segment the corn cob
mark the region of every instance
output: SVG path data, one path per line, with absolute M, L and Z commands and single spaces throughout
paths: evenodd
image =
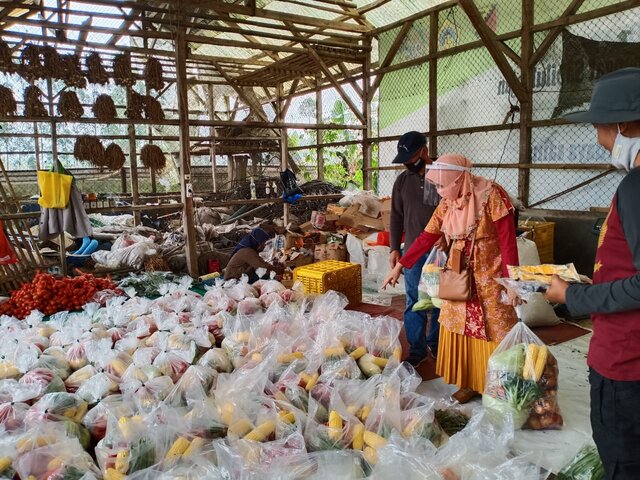
M 164 461 L 170 465 L 171 465 L 177 462 L 188 448 L 189 448 L 190 444 L 189 440 L 183 437 L 179 437 L 173 444 L 165 456 Z
M 277 362 L 285 364 L 286 363 L 291 363 L 296 360 L 299 359 L 303 359 L 304 357 L 303 353 L 301 352 L 294 352 L 292 353 L 282 354 L 277 357 Z
M 17 441 L 16 445 L 17 453 L 23 453 L 31 450 L 36 448 L 43 447 L 56 442 L 57 440 L 55 436 L 51 435 L 42 435 L 44 436 L 31 437 L 23 438 Z
M 375 449 L 371 447 L 366 447 L 363 452 L 364 459 L 371 465 L 375 465 L 377 462 L 377 453 Z
M 355 360 L 357 360 L 365 354 L 367 353 L 367 349 L 365 347 L 361 346 L 356 349 L 350 353 L 350 356 Z
M 73 418 L 77 423 L 81 423 L 88 410 L 88 405 L 86 402 L 82 402 L 76 409 L 76 413 Z
M 401 361 L 402 355 L 402 348 L 401 346 L 397 346 L 393 351 L 392 356 L 397 362 Z
M 263 357 L 261 353 L 256 352 L 251 355 L 251 360 L 253 360 L 255 362 L 261 362 L 263 361 Z
M 347 412 L 351 415 L 356 415 L 358 410 L 357 406 L 353 405 L 349 405 L 347 408 Z
M 224 424 L 228 426 L 232 423 L 233 419 L 234 409 L 234 405 L 230 402 L 226 402 L 223 406 L 221 410 L 221 419 Z
M 365 444 L 369 446 L 369 447 L 378 448 L 385 446 L 387 442 L 387 440 L 379 435 L 373 432 L 369 431 L 364 431 L 364 440 Z
M 27 480 L 37 480 L 37 478 L 33 475 L 29 475 L 27 478 Z
M 281 411 L 279 413 L 279 417 L 281 421 L 287 423 L 291 424 L 295 422 L 295 416 L 293 412 Z
M 375 356 L 372 357 L 372 362 L 379 367 L 383 368 L 387 366 L 388 360 L 387 358 L 383 358 Z
M 317 383 L 319 378 L 319 374 L 317 373 L 315 373 L 307 383 L 305 389 L 307 391 L 311 391 L 311 390 Z
M 357 416 L 361 421 L 365 421 L 368 417 L 371 411 L 371 407 L 368 405 L 364 405 L 359 411 L 357 415 Z
M 129 460 L 130 452 L 127 450 L 122 450 L 117 453 L 115 463 L 114 469 L 119 473 L 126 474 L 128 470 L 129 466 Z
M 527 350 L 523 372 L 523 378 L 526 380 L 531 379 L 533 375 L 537 357 L 538 353 L 538 346 L 534 344 L 529 344 Z
M 324 356 L 327 357 L 340 357 L 346 354 L 344 347 L 340 346 L 339 347 L 335 347 L 327 348 L 324 351 Z
M 246 435 L 243 439 L 256 441 L 261 442 L 267 439 L 275 430 L 275 422 L 270 420 L 263 423 L 254 429 Z
M 182 455 L 183 460 L 184 459 L 192 457 L 194 455 L 199 453 L 205 441 L 204 438 L 196 436 L 191 442 L 189 446 Z
M 547 345 L 542 345 L 544 346 L 539 347 L 537 356 L 535 364 L 534 373 L 532 379 L 537 382 L 541 377 L 545 368 L 549 353 Z
M 343 424 L 342 419 L 339 413 L 335 410 L 331 410 L 329 414 L 328 429 L 328 435 L 330 440 L 335 441 L 339 441 L 341 436 Z
M 10 467 L 12 463 L 12 459 L 9 457 L 0 457 L 0 473 L 1 473 Z
M 104 480 L 124 480 L 126 477 L 126 475 L 120 472 L 113 468 L 108 468 L 104 476 Z
M 353 427 L 352 449 L 362 451 L 364 447 L 364 433 L 365 429 L 364 425 L 359 423 Z
M 403 437 L 410 437 L 414 432 L 416 428 L 420 423 L 421 421 L 420 417 L 415 417 L 410 421 L 409 421 L 407 425 L 404 429 L 402 433 Z
M 250 332 L 246 331 L 240 331 L 242 332 L 237 332 L 236 337 L 236 341 L 242 343 L 246 343 L 249 341 L 250 337 Z
M 233 436 L 242 437 L 248 434 L 253 428 L 253 426 L 249 420 L 245 419 L 241 419 L 234 422 L 229 426 L 228 430 L 228 434 Z

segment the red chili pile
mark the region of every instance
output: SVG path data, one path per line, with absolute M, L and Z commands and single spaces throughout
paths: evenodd
M 50 315 L 60 311 L 71 311 L 80 309 L 83 305 L 91 300 L 96 293 L 102 290 L 117 288 L 110 278 L 97 278 L 90 274 L 84 274 L 74 277 L 63 277 L 58 279 L 49 274 L 38 272 L 32 282 L 23 284 L 20 289 L 16 290 L 11 293 L 10 299 L 0 304 L 0 315 L 4 314 L 23 319 L 30 314 L 32 310 L 38 310 L 46 315 Z

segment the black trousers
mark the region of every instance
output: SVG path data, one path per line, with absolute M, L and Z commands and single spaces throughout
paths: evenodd
M 594 369 L 590 369 L 589 380 L 591 387 L 591 422 L 594 440 L 598 449 L 604 467 L 606 480 L 640 480 L 640 381 L 615 381 L 604 377 L 598 373 Z

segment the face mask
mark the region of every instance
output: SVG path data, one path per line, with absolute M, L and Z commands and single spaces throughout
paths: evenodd
M 629 138 L 621 134 L 618 125 L 618 132 L 611 153 L 611 163 L 615 168 L 629 171 L 635 167 L 635 161 L 637 156 L 640 151 L 640 137 Z
M 410 171 L 414 173 L 418 173 L 421 171 L 425 164 L 425 160 L 421 158 L 420 157 L 417 161 L 411 164 L 405 164 L 405 167 Z

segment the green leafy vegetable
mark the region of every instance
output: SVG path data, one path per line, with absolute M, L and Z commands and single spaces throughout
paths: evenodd
M 558 474 L 558 480 L 601 480 L 605 477 L 602 463 L 596 448 L 592 446 L 587 446 L 582 448 L 569 464 L 564 467 Z
M 495 353 L 490 357 L 489 364 L 489 370 L 509 372 L 516 374 L 521 374 L 523 370 L 526 356 L 526 344 L 520 343 L 500 353 Z

